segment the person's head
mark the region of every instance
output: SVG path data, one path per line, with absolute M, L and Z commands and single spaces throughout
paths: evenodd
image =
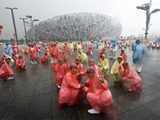
M 122 48 L 121 51 L 121 53 L 124 53 L 125 52 Z
M 139 40 L 140 39 L 136 40 L 136 44 L 140 44 L 142 42 Z
M 125 62 L 121 65 L 123 65 L 124 69 L 128 69 L 129 68 L 129 64 L 126 62 Z
M 91 78 L 95 76 L 95 72 L 94 68 L 91 67 L 87 69 L 87 73 L 86 71 L 88 77 Z
M 77 53 L 82 54 L 82 51 L 80 50 L 77 51 L 79 52 Z
M 18 57 L 19 59 L 23 59 L 23 58 L 20 54 Z
M 95 64 L 95 61 L 93 59 L 89 59 L 89 65 L 91 66 Z
M 58 59 L 58 63 L 61 64 L 63 64 L 63 59 Z
M 118 63 L 121 63 L 123 59 L 120 55 L 117 59 Z
M 78 58 L 75 59 L 75 64 L 77 65 L 81 63 L 81 60 Z
M 44 55 L 47 56 L 48 56 L 48 53 L 46 51 Z
M 76 64 L 72 63 L 70 66 L 70 69 L 72 74 L 76 74 L 78 72 Z
M 8 42 L 4 45 L 8 46 L 10 44 Z
M 102 59 L 106 58 L 105 57 L 105 54 L 101 54 L 100 57 Z

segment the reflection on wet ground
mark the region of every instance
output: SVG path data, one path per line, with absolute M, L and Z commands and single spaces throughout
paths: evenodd
M 85 101 L 82 101 L 80 105 L 76 107 L 60 109 L 57 103 L 57 90 L 54 84 L 49 66 L 45 66 L 39 65 L 28 66 L 27 71 L 22 73 L 17 72 L 16 76 L 16 80 L 12 81 L 8 81 L 6 82 L 0 81 L 0 120 L 160 120 L 160 100 L 159 102 L 160 95 L 159 90 L 160 92 L 160 79 L 159 81 L 160 75 L 160 56 L 159 51 L 155 50 L 150 50 L 146 56 L 144 69 L 141 75 L 144 80 L 144 84 L 142 93 L 138 94 L 129 94 L 122 90 L 117 88 L 111 88 L 112 94 L 113 94 L 114 104 L 112 108 L 104 114 L 98 115 L 90 115 L 86 112 L 89 106 L 85 104 Z

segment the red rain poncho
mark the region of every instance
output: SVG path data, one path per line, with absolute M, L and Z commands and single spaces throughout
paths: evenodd
M 9 65 L 5 60 L 3 60 L 0 67 L 0 78 L 3 79 L 9 79 L 7 78 L 14 75 L 14 73 L 12 69 Z
M 89 79 L 87 84 L 85 88 L 85 90 L 87 93 L 87 99 L 89 103 L 92 107 L 93 108 L 96 110 L 101 112 L 111 105 L 112 105 L 112 95 L 108 87 L 108 83 L 105 81 L 103 84 L 99 79 L 98 81 L 97 77 L 92 78 L 94 79 Z
M 120 53 L 120 55 L 125 63 L 126 61 L 127 63 L 127 55 L 124 53 Z
M 40 60 L 41 64 L 45 64 L 48 63 L 49 59 L 49 56 L 46 52 L 41 58 Z
M 61 86 L 62 82 L 63 79 L 65 75 L 68 70 L 68 66 L 67 63 L 62 64 L 58 63 L 56 63 L 56 65 L 55 63 L 53 67 L 55 75 L 56 84 Z
M 32 61 L 36 61 L 38 58 L 38 52 L 36 47 L 30 47 L 29 50 L 30 58 Z
M 17 44 L 15 43 L 12 47 L 13 51 L 13 55 L 14 55 L 18 54 L 19 50 L 19 48 Z
M 60 51 L 58 46 L 56 44 L 55 46 L 51 48 L 51 56 L 54 58 L 58 59 L 58 56 Z
M 80 89 L 81 88 L 80 83 L 77 78 L 77 75 L 73 74 L 70 72 L 68 72 L 65 76 L 62 83 L 59 93 L 59 104 L 61 105 L 66 104 L 70 106 L 75 105 L 78 101 L 79 97 Z
M 24 70 L 26 66 L 25 60 L 24 59 L 20 57 L 21 58 L 16 58 L 16 69 L 20 70 Z
M 83 73 L 84 75 L 86 71 L 83 65 L 83 64 L 80 63 L 75 65 L 77 65 L 77 68 L 79 72 L 79 74 L 83 75 Z
M 129 67 L 128 71 L 123 73 L 122 77 L 122 81 L 125 88 L 130 92 L 137 92 L 141 90 L 142 88 L 142 80 L 140 76 L 138 74 L 133 68 Z
M 89 55 L 93 55 L 93 50 L 94 48 L 92 43 L 89 43 L 88 45 L 87 54 Z
M 100 68 L 95 64 L 94 63 L 91 67 L 95 70 L 95 73 L 98 78 L 101 76 Z

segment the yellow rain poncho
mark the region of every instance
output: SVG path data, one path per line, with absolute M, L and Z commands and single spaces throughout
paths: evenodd
M 112 75 L 117 74 L 119 74 L 119 65 L 120 65 L 117 60 L 116 60 L 112 66 L 111 69 L 111 73 Z
M 114 82 L 119 82 L 121 78 L 121 76 L 119 70 L 120 65 L 124 62 L 122 61 L 120 64 L 117 59 L 112 66 L 111 70 L 111 74 L 113 78 Z
M 69 47 L 72 51 L 74 49 L 74 45 L 75 44 L 71 43 L 70 42 Z
M 82 61 L 82 63 L 86 64 L 88 61 L 88 57 L 86 53 L 82 51 L 78 54 L 78 58 Z
M 101 58 L 98 64 L 100 68 L 103 72 L 104 69 L 105 71 L 109 70 L 109 61 L 106 57 L 105 59 L 102 60 Z

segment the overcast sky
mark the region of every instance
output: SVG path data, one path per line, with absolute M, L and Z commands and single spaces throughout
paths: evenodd
M 121 22 L 123 29 L 122 35 L 138 34 L 142 34 L 144 32 L 145 24 L 145 16 L 144 12 L 136 9 L 136 6 L 146 2 L 150 0 L 0 0 L 0 24 L 4 25 L 4 30 L 2 36 L 0 37 L 7 38 L 11 38 L 9 37 L 13 35 L 13 28 L 10 14 L 11 13 L 7 10 L 3 8 L 7 6 L 12 7 L 17 7 L 18 9 L 15 13 L 18 32 L 18 36 L 22 37 L 24 32 L 23 29 L 23 25 L 19 19 L 19 17 L 22 17 L 26 15 L 32 15 L 36 18 L 43 20 L 54 17 L 54 16 L 59 15 L 70 13 L 85 12 L 99 13 L 109 15 L 116 18 L 117 19 Z M 153 15 L 151 22 L 151 30 L 150 28 L 151 33 L 160 33 L 160 13 L 155 14 L 157 15 Z M 152 9 L 155 8 L 160 8 L 160 0 L 153 0 L 153 4 Z

